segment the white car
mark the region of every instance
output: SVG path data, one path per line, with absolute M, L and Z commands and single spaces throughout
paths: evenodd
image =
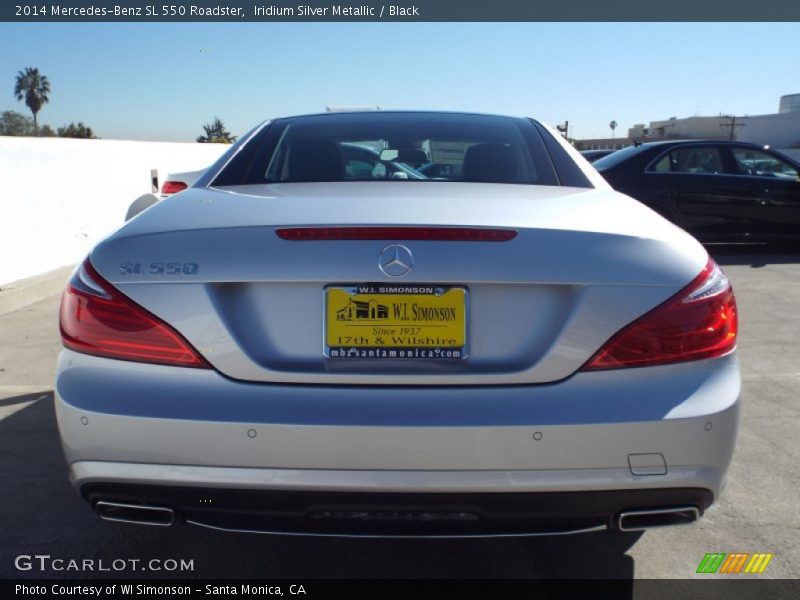
M 152 193 L 145 194 L 138 197 L 129 207 L 124 220 L 127 221 L 164 199 L 188 188 L 192 186 L 197 179 L 205 172 L 205 169 L 196 171 L 173 173 L 168 174 L 162 186 L 158 196 Z
M 510 536 L 629 530 L 695 522 L 720 496 L 735 444 L 740 402 L 736 302 L 726 276 L 696 240 L 635 200 L 614 191 L 561 137 L 531 119 L 471 114 L 381 111 L 311 115 L 271 120 L 251 131 L 183 193 L 144 212 L 94 247 L 64 292 L 60 317 L 63 345 L 54 386 L 58 423 L 73 484 L 102 519 L 154 525 L 189 524 L 227 530 L 338 536 Z M 405 157 L 437 163 L 436 149 L 446 149 L 451 178 L 395 177 L 390 163 Z M 348 145 L 377 148 L 376 164 L 353 164 Z
M 181 172 L 168 174 L 160 190 L 160 196 L 162 199 L 187 189 L 193 185 L 202 175 L 207 170 L 205 169 L 195 171 Z

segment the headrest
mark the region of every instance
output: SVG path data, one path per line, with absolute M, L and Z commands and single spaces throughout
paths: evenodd
M 411 148 L 398 148 L 398 157 L 396 161 L 410 165 L 414 167 L 426 164 L 430 161 L 424 151 Z

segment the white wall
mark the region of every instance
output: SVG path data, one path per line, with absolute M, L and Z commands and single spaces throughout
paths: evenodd
M 737 133 L 737 141 L 749 142 L 769 145 L 776 148 L 791 148 L 800 144 L 800 112 L 787 113 L 746 117 L 742 119 L 744 126 Z
M 209 166 L 227 149 L 229 145 L 211 144 L 11 137 L 0 137 L 0 285 L 46 272 L 62 266 L 79 262 L 96 242 L 122 224 L 128 207 L 138 196 L 150 192 L 150 170 L 157 167 L 161 183 L 168 172 L 197 170 Z
M 790 149 L 782 149 L 781 152 L 792 158 L 796 161 L 800 161 L 800 149 L 794 148 Z

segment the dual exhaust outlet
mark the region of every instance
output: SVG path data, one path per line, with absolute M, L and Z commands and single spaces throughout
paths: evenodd
M 640 531 L 653 528 L 682 525 L 688 525 L 697 521 L 700 516 L 699 508 L 692 506 L 683 506 L 659 509 L 622 511 L 616 518 L 617 530 L 622 531 Z
M 629 532 L 661 527 L 692 524 L 698 520 L 700 516 L 699 508 L 693 506 L 679 506 L 659 509 L 627 510 L 619 513 L 615 520 L 616 528 L 620 531 Z M 171 507 L 138 504 L 123 503 L 101 500 L 94 504 L 95 511 L 100 518 L 108 521 L 167 527 L 172 525 L 177 521 L 175 512 Z
M 172 508 L 160 506 L 122 503 L 101 500 L 95 503 L 94 508 L 97 515 L 104 520 L 116 522 L 168 527 L 175 523 L 175 512 Z

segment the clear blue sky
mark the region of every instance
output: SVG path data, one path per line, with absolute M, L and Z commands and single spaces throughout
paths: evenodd
M 610 136 L 609 121 L 617 120 L 621 136 L 631 125 L 674 116 L 776 113 L 780 95 L 800 92 L 800 23 L 689 24 L 537 23 L 485 24 L 313 24 L 309 23 L 185 24 L 37 24 L 1 23 L 0 28 L 0 110 L 29 111 L 12 97 L 16 71 L 28 66 L 38 67 L 52 82 L 51 102 L 40 112 L 40 121 L 54 127 L 81 120 L 105 138 L 189 141 L 202 133 L 202 125 L 218 115 L 233 133 L 240 134 L 267 117 L 322 111 L 326 105 L 377 105 L 387 109 L 448 109 L 528 115 L 552 124 L 569 119 L 574 137 Z

